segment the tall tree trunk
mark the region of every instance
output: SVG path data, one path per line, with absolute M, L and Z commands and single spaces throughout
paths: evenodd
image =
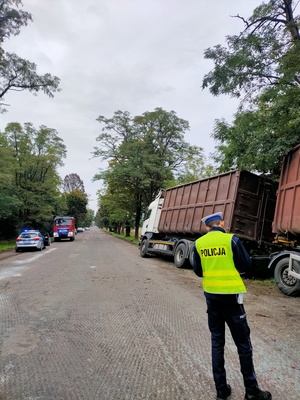
M 298 26 L 294 18 L 292 4 L 292 0 L 284 0 L 284 9 L 286 17 L 286 26 L 288 30 L 289 30 L 294 41 L 299 40 L 300 38 Z
M 135 239 L 138 240 L 139 236 L 139 231 L 141 216 L 141 202 L 139 201 L 136 208 L 135 223 Z

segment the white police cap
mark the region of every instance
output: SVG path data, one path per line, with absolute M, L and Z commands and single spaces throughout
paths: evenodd
M 207 225 L 210 221 L 217 220 L 221 220 L 223 219 L 222 214 L 222 212 L 219 212 L 206 216 L 200 220 L 203 222 Z

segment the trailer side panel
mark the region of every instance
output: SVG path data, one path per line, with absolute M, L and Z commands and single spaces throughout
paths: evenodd
M 226 230 L 236 234 L 247 240 L 265 241 L 272 242 L 271 229 L 275 206 L 275 193 L 270 182 L 257 175 L 244 171 L 235 170 L 209 178 L 182 185 L 166 190 L 160 221 L 158 227 L 159 231 L 169 235 L 198 236 L 205 232 L 205 228 L 201 220 L 204 216 L 217 212 L 223 212 Z
M 277 200 L 274 219 L 273 228 L 273 233 L 291 233 L 295 235 L 300 235 L 300 155 L 300 145 L 298 145 L 285 157 L 281 173 L 277 196 Z

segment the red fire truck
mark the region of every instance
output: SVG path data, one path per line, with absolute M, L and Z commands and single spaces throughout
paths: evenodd
M 76 230 L 75 225 L 75 218 L 71 216 L 56 216 L 53 220 L 53 237 L 55 242 L 59 241 L 62 239 L 70 239 L 70 241 L 76 240 L 75 239 Z

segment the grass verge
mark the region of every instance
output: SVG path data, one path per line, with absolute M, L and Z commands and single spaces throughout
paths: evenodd
M 125 234 L 118 234 L 102 228 L 102 230 L 109 234 L 122 239 L 127 241 L 136 245 L 138 245 L 139 240 L 135 239 L 134 236 L 126 237 Z M 131 234 L 132 236 L 132 233 Z
M 10 249 L 14 249 L 15 247 L 16 240 L 15 242 L 15 240 L 11 240 L 9 241 L 0 241 L 0 252 Z

